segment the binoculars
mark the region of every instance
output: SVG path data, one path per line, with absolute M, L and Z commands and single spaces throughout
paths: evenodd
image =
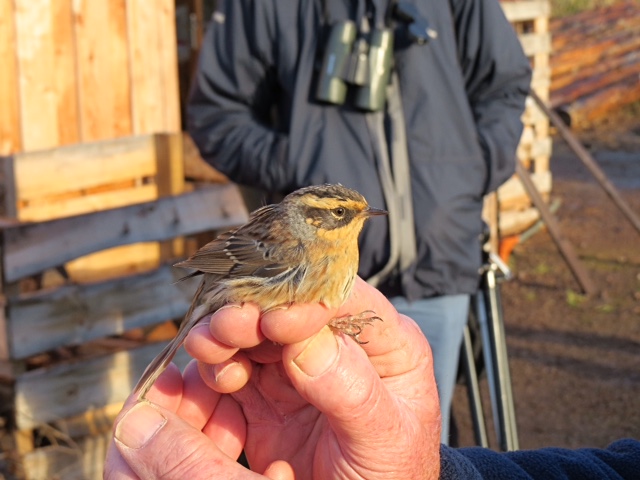
M 365 35 L 359 35 L 355 22 L 347 20 L 333 25 L 328 36 L 316 90 L 316 100 L 338 105 L 344 104 L 350 86 L 354 87 L 353 104 L 362 110 L 377 111 L 384 107 L 386 99 L 386 89 L 391 71 L 393 50 L 393 32 L 389 28 L 375 29 Z

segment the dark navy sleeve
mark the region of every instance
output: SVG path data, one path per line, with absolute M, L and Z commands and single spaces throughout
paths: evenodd
M 640 440 L 626 439 L 614 442 L 606 449 L 585 448 L 573 450 L 558 448 L 549 448 L 502 453 L 483 448 L 469 448 L 453 449 L 445 446 L 441 446 L 441 480 L 486 480 L 490 479 L 529 480 L 554 480 L 559 479 L 604 480 L 640 479 Z
M 219 2 L 204 37 L 197 70 L 187 106 L 188 130 L 204 159 L 236 182 L 250 185 L 269 191 L 283 191 L 291 182 L 293 173 L 280 166 L 285 164 L 288 150 L 288 136 L 270 126 L 274 99 L 278 86 L 274 73 L 277 28 L 274 10 L 275 2 L 248 0 L 225 0 Z

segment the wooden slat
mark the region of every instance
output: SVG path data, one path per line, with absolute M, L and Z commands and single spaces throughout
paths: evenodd
M 540 219 L 540 215 L 537 209 L 533 208 L 529 208 L 519 211 L 507 211 L 501 213 L 499 221 L 501 236 L 505 237 L 506 236 L 513 235 L 521 233 L 531 226 Z
M 135 383 L 151 360 L 167 343 L 160 342 L 94 359 L 61 364 L 24 373 L 15 381 L 15 407 L 17 428 L 21 430 L 34 428 L 41 424 L 80 414 L 90 405 L 97 408 L 122 401 L 129 395 Z M 184 349 L 180 349 L 174 361 L 178 366 L 183 367 L 189 362 L 190 358 Z
M 157 198 L 157 186 L 153 184 L 146 184 L 136 188 L 120 189 L 89 195 L 78 195 L 70 198 L 54 200 L 45 199 L 37 203 L 31 203 L 19 209 L 19 218 L 23 221 L 45 221 L 57 218 L 67 217 L 102 210 L 151 201 Z
M 129 70 L 129 59 L 127 49 L 126 10 L 125 0 L 73 1 L 79 74 L 81 137 L 83 141 L 88 141 L 119 137 L 132 134 Z
M 17 198 L 19 202 L 26 202 L 35 198 L 44 198 L 62 194 L 71 190 L 77 191 L 107 184 L 116 183 L 129 179 L 155 175 L 157 170 L 155 159 L 155 139 L 151 134 L 97 142 L 91 142 L 46 150 L 19 154 L 15 156 L 15 171 Z
M 506 17 L 511 22 L 518 22 L 532 20 L 536 19 L 538 17 L 548 17 L 550 14 L 550 2 L 547 0 L 517 0 L 519 1 L 500 2 Z
M 16 38 L 14 8 L 14 2 L 10 0 L 0 0 L 0 57 L 1 61 L 0 74 L 0 117 L 0 156 L 8 155 L 21 150 L 22 146 L 20 127 L 19 92 L 18 87 L 18 75 L 16 53 Z
M 8 308 L 10 342 L 12 349 L 11 358 L 16 360 L 64 346 L 76 345 L 111 335 L 119 334 L 132 329 L 156 324 L 167 320 L 180 318 L 186 313 L 199 280 L 176 282 L 187 273 L 182 269 L 165 266 L 150 273 L 133 276 L 121 277 L 115 280 L 95 284 L 63 286 L 52 291 L 26 295 L 11 301 Z
M 540 34 L 534 33 L 529 34 L 521 34 L 519 37 L 523 49 L 526 56 L 533 56 L 537 54 L 543 54 L 548 55 L 551 51 L 551 38 L 549 33 Z
M 154 2 L 156 7 L 156 18 L 159 24 L 158 30 L 160 33 L 157 53 L 160 57 L 160 61 L 162 84 L 162 98 L 164 103 L 163 124 L 161 131 L 178 132 L 182 130 L 179 83 L 176 22 L 175 9 L 175 0 L 163 0 Z
M 62 264 L 80 256 L 111 247 L 147 241 L 159 241 L 212 229 L 225 228 L 243 223 L 247 218 L 243 203 L 236 187 L 232 185 L 218 185 L 176 197 L 161 199 L 155 202 L 36 224 L 30 224 L 4 229 L 5 243 L 5 281 L 11 282 Z
M 57 99 L 57 109 L 58 145 L 66 145 L 80 142 L 80 129 L 78 117 L 78 83 L 74 32 L 73 28 L 71 0 L 52 0 L 51 6 L 52 10 L 52 27 L 53 51 L 55 69 L 53 73 Z
M 52 426 L 70 437 L 75 439 L 87 436 L 93 436 L 105 433 L 110 433 L 114 422 L 118 414 L 121 410 L 124 402 L 118 402 L 99 408 L 95 408 L 90 406 L 80 414 L 75 416 L 52 422 Z
M 177 42 L 175 30 L 174 0 L 162 0 L 154 2 L 128 1 L 127 8 L 129 51 L 131 59 L 131 77 L 133 132 L 138 133 L 147 133 L 161 131 L 180 131 L 179 95 L 178 86 Z M 150 56 L 149 51 L 155 52 Z
M 111 248 L 78 258 L 65 264 L 65 268 L 72 281 L 81 283 L 96 282 L 149 271 L 159 267 L 161 260 L 159 244 L 155 242 L 145 242 Z
M 36 449 L 21 459 L 26 478 L 33 479 L 96 480 L 103 480 L 103 474 L 104 462 L 111 439 L 111 432 L 106 432 L 98 435 L 75 439 L 72 443 L 66 444 L 61 440 L 62 445 L 54 445 Z
M 511 209 L 520 209 L 531 205 L 529 197 L 518 178 L 514 175 L 497 190 L 500 208 L 504 212 Z M 531 178 L 539 192 L 546 194 L 551 193 L 552 183 L 552 176 L 550 171 L 530 174 Z
M 12 157 L 0 157 L 0 186 L 2 194 L 0 196 L 0 215 L 6 218 L 15 218 L 17 215 L 16 205 L 17 207 L 17 195 L 15 187 L 15 180 L 14 161 Z
M 183 144 L 183 138 L 181 133 L 177 133 L 172 135 L 157 135 L 155 144 L 157 168 L 158 172 L 157 179 L 158 198 L 184 193 L 185 189 L 185 184 Z M 167 242 L 163 242 L 160 246 L 160 255 L 162 259 L 174 258 L 178 256 L 183 256 L 184 252 L 184 239 L 178 238 Z
M 27 150 L 49 148 L 59 144 L 58 111 L 58 99 L 56 87 L 54 51 L 53 16 L 51 0 L 15 0 L 16 36 L 16 46 L 20 83 L 20 105 L 21 109 L 20 124 L 22 135 L 22 149 Z

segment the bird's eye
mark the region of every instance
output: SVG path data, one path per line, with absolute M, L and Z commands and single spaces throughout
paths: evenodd
M 337 218 L 340 219 L 341 219 L 345 216 L 346 210 L 344 207 L 339 207 L 332 210 L 332 215 Z

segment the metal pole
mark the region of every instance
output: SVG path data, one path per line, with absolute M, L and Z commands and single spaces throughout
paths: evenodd
M 516 172 L 526 191 L 547 227 L 561 254 L 568 264 L 573 275 L 584 293 L 591 295 L 595 294 L 597 290 L 595 285 L 582 265 L 571 245 L 561 233 L 560 228 L 530 177 L 529 173 L 525 170 L 520 161 L 516 159 Z
M 540 97 L 531 88 L 530 95 L 536 103 L 547 116 L 563 138 L 578 157 L 599 183 L 608 195 L 639 233 L 640 233 L 640 218 L 633 212 L 629 206 L 620 195 L 615 187 L 608 179 L 606 175 L 598 165 L 593 157 L 583 146 L 558 115 L 544 103 Z
M 495 429 L 501 451 L 510 451 L 519 449 L 515 412 L 508 361 L 502 311 L 497 276 L 497 272 L 501 270 L 501 265 L 494 260 L 492 255 L 488 260 L 482 273 L 481 290 L 477 296 L 478 318 L 481 328 L 483 349 Z
M 478 380 L 478 374 L 475 365 L 472 342 L 470 334 L 469 327 L 465 326 L 463 334 L 462 357 L 462 361 L 467 383 L 467 389 L 475 440 L 477 445 L 488 448 L 488 440 Z

